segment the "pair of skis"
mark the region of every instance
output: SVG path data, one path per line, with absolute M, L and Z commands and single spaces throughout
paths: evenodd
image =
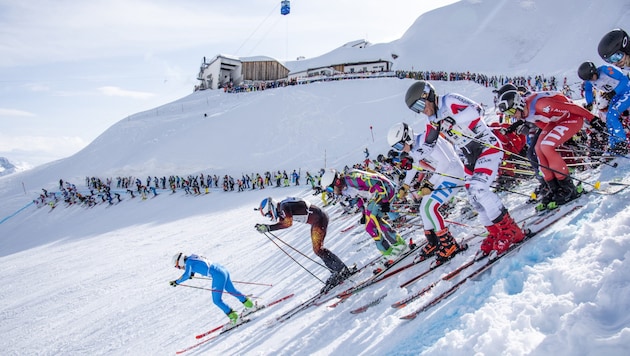
M 442 301 L 457 290 L 470 279 L 478 278 L 482 274 L 487 271 L 497 262 L 502 258 L 507 256 L 513 253 L 530 240 L 534 236 L 540 232 L 574 211 L 582 208 L 582 205 L 573 205 L 569 204 L 561 207 L 556 210 L 546 211 L 529 216 L 522 220 L 530 220 L 535 217 L 539 218 L 530 222 L 526 227 L 531 231 L 522 242 L 512 245 L 509 250 L 500 255 L 489 255 L 477 254 L 459 266 L 437 280 L 424 286 L 423 288 L 392 304 L 392 308 L 401 309 L 425 295 L 440 283 L 450 281 L 454 279 L 466 270 L 474 266 L 478 267 L 465 277 L 415 311 L 400 318 L 407 320 L 414 319 L 416 316 Z M 355 314 L 363 313 L 373 306 L 380 304 L 388 294 L 384 293 L 364 305 L 350 311 L 350 313 Z M 400 285 L 403 288 L 420 279 L 428 274 L 436 268 L 432 266 Z
M 295 294 L 290 294 L 259 307 L 251 312 L 242 314 L 243 318 L 240 323 L 234 325 L 229 322 L 218 326 L 195 336 L 196 339 L 203 339 L 202 341 L 178 351 L 176 351 L 176 354 L 181 354 L 214 340 L 227 333 L 251 321 L 253 319 L 247 317 L 262 310 L 278 304 L 292 298 Z

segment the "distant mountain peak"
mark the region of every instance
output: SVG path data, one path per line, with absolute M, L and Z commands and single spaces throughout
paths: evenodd
M 0 176 L 2 176 L 14 173 L 18 171 L 18 167 L 11 163 L 8 159 L 4 157 L 0 157 Z

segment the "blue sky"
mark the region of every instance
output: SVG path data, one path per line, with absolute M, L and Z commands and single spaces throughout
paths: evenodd
M 291 1 L 291 15 L 280 16 L 280 0 L 233 1 L 98 0 L 90 1 L 63 0 L 57 1 L 36 0 L 20 2 L 0 0 L 0 46 L 3 54 L 0 58 L 0 155 L 15 163 L 31 167 L 71 155 L 83 148 L 111 125 L 132 114 L 154 108 L 185 96 L 192 92 L 203 56 L 210 58 L 219 53 L 242 56 L 265 55 L 284 60 L 294 60 L 299 56 L 310 58 L 323 54 L 350 41 L 365 38 L 374 43 L 385 43 L 398 39 L 422 13 L 457 1 L 452 0 L 426 1 L 395 1 L 386 5 L 381 1 L 372 0 L 362 1 L 358 7 L 356 1 Z

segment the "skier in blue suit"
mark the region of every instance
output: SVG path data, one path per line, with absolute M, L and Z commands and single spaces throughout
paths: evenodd
M 209 262 L 205 257 L 194 255 L 186 256 L 181 252 L 173 255 L 172 263 L 175 268 L 181 269 L 185 269 L 183 275 L 178 279 L 170 282 L 170 285 L 174 287 L 193 277 L 195 273 L 201 275 L 210 277 L 212 280 L 212 297 L 214 304 L 222 310 L 228 317 L 233 325 L 239 322 L 239 314 L 222 301 L 222 296 L 224 292 L 230 294 L 236 298 L 247 308 L 252 308 L 254 305 L 252 300 L 236 289 L 231 280 L 230 275 L 226 268 L 218 264 Z
M 606 116 L 606 125 L 609 136 L 609 151 L 618 154 L 626 154 L 628 150 L 626 139 L 626 134 L 620 119 L 621 113 L 630 107 L 630 80 L 621 70 L 611 65 L 603 65 L 597 68 L 593 62 L 583 62 L 578 69 L 578 76 L 585 81 L 584 85 L 586 104 L 587 109 L 591 108 L 594 100 L 592 89 L 594 88 L 602 92 L 602 97 L 610 102 Z

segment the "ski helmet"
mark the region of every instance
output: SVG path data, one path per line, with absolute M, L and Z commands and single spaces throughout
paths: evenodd
M 277 203 L 273 198 L 269 197 L 264 199 L 263 199 L 260 204 L 259 210 L 261 214 L 262 215 L 266 217 L 270 217 L 271 220 L 275 220 L 278 218 L 277 209 Z
M 401 122 L 396 124 L 391 127 L 388 133 L 387 139 L 389 144 L 393 149 L 398 151 L 402 151 L 404 147 L 404 144 L 412 145 L 414 137 L 413 129 L 406 124 Z
M 417 113 L 421 113 L 424 111 L 425 103 L 425 99 L 436 104 L 436 96 L 434 87 L 428 82 L 423 80 L 420 80 L 410 86 L 408 90 L 405 97 L 405 101 L 408 107 L 413 111 Z
M 338 172 L 334 169 L 327 169 L 321 177 L 320 184 L 323 188 L 325 188 L 331 186 L 336 182 L 339 177 L 339 176 Z
M 594 74 L 597 74 L 597 68 L 593 62 L 583 62 L 579 67 L 577 72 L 580 79 L 587 81 L 587 80 L 591 80 Z
M 518 110 L 523 110 L 525 106 L 525 102 L 515 86 L 511 84 L 507 84 L 498 90 L 498 102 L 497 107 L 500 111 L 509 115 L 513 115 Z
M 517 90 L 522 97 L 526 97 L 530 95 L 531 93 L 529 89 L 527 87 L 523 86 L 519 86 L 518 85 Z
M 630 55 L 630 42 L 628 34 L 623 29 L 614 29 L 602 37 L 598 46 L 598 53 L 603 60 L 609 63 L 617 63 L 623 58 L 624 54 Z
M 505 92 L 510 91 L 518 91 L 518 89 L 514 84 L 510 83 L 504 85 L 497 90 L 493 91 L 494 92 L 496 93 L 498 98 L 500 98 Z
M 185 263 L 187 256 L 183 255 L 182 251 L 174 255 L 172 259 L 172 265 L 176 268 L 182 269 L 185 268 Z

